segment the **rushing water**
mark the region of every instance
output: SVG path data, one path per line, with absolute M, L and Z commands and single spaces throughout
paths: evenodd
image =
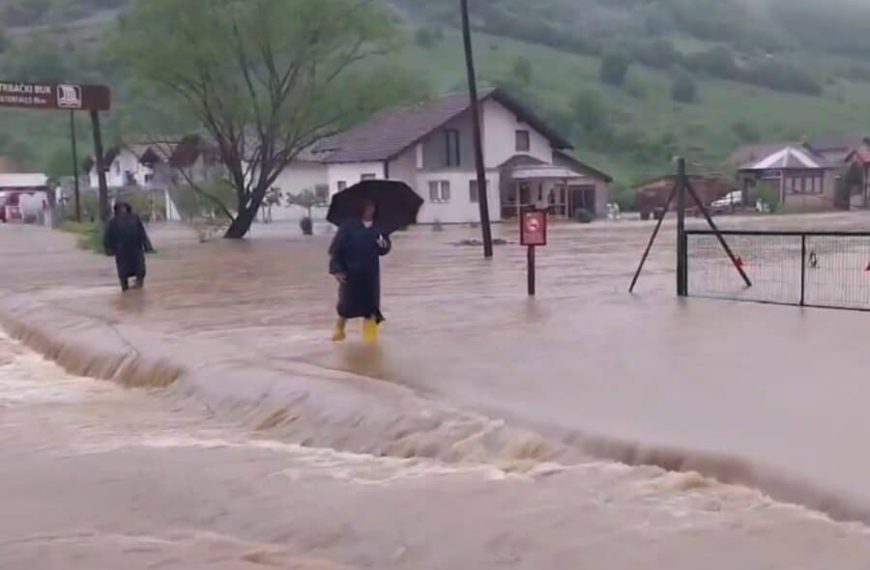
M 865 568 L 870 557 L 870 536 L 862 526 L 838 524 L 805 509 L 775 503 L 752 489 L 719 485 L 696 475 L 596 462 L 561 464 L 536 461 L 489 463 L 387 458 L 282 443 L 228 424 L 194 403 L 165 390 L 127 391 L 107 383 L 71 376 L 9 338 L 0 336 L 0 486 L 4 491 L 4 516 L 0 518 L 0 567 L 11 570 L 122 568 L 227 569 L 270 567 L 306 570 L 456 568 L 570 569 L 582 566 L 605 570 L 655 566 L 668 569 Z

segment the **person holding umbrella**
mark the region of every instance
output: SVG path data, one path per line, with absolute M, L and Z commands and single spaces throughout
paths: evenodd
M 117 271 L 122 291 L 126 292 L 130 289 L 129 279 L 135 278 L 134 289 L 143 289 L 146 271 L 145 253 L 154 252 L 153 248 L 141 219 L 133 213 L 132 207 L 127 202 L 117 202 L 114 207 L 114 216 L 108 224 L 104 235 L 103 244 L 106 255 L 115 257 Z
M 379 324 L 385 321 L 380 306 L 380 258 L 390 253 L 392 246 L 390 238 L 391 233 L 416 221 L 416 217 L 423 202 L 407 185 L 398 182 L 382 181 L 365 181 L 333 197 L 327 220 L 340 227 L 329 249 L 329 272 L 339 282 L 338 319 L 332 340 L 339 342 L 346 339 L 346 324 L 349 319 L 364 318 L 363 337 L 366 342 L 377 341 Z

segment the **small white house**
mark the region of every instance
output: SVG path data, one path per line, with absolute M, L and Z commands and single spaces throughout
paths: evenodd
M 174 198 L 177 192 L 192 184 L 203 184 L 216 177 L 223 176 L 224 172 L 217 150 L 201 135 L 195 134 L 123 145 L 109 149 L 104 157 L 107 187 L 116 194 L 141 191 L 163 193 L 166 206 L 165 219 L 177 222 L 181 217 Z M 94 161 L 92 157 L 87 161 L 88 182 L 91 188 L 99 187 L 98 173 Z
M 467 93 L 454 93 L 420 104 L 389 109 L 360 125 L 323 143 L 287 168 L 274 185 L 285 193 L 295 193 L 307 188 L 327 187 L 330 196 L 365 179 L 391 179 L 405 181 L 426 201 L 419 218 L 419 223 L 479 223 L 479 192 L 474 159 L 470 103 Z M 485 90 L 480 95 L 483 146 L 491 218 L 497 221 L 516 217 L 525 206 L 547 207 L 554 216 L 569 217 L 580 208 L 599 216 L 605 214 L 611 177 L 571 157 L 569 152 L 573 147 L 568 141 L 523 105 L 500 90 Z

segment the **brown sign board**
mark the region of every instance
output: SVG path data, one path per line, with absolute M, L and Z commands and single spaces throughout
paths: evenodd
M 111 104 L 111 93 L 107 86 L 89 85 L 36 83 L 30 83 L 0 80 L 0 107 L 6 107 L 53 110 L 66 110 L 109 111 Z

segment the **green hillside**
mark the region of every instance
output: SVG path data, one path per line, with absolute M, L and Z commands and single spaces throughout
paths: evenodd
M 532 4 L 515 0 L 472 1 L 479 72 L 485 82 L 507 87 L 538 109 L 576 143 L 579 156 L 613 173 L 621 186 L 670 168 L 669 159 L 676 153 L 687 155 L 699 170 L 723 169 L 724 158 L 738 145 L 763 140 L 792 140 L 830 134 L 870 132 L 870 66 L 870 36 L 854 30 L 870 29 L 870 8 L 849 0 L 836 0 L 819 9 L 801 0 L 760 0 L 749 6 L 741 0 L 538 0 Z M 123 0 L 0 0 L 0 15 L 7 28 L 0 39 L 0 65 L 5 76 L 21 79 L 60 79 L 108 82 L 116 92 L 117 105 L 108 121 L 108 140 L 136 135 L 142 124 L 176 131 L 185 126 L 183 117 L 165 126 L 150 122 L 153 108 L 167 106 L 134 82 L 104 47 L 103 36 L 114 23 Z M 390 56 L 397 64 L 416 71 L 433 92 L 464 88 L 464 73 L 454 0 L 391 0 L 391 4 L 408 37 L 404 49 Z M 0 153 L 12 154 L 30 166 L 61 174 L 68 170 L 68 118 L 54 114 L 3 112 L 0 117 L 6 127 L 0 135 Z M 80 142 L 88 148 L 87 123 L 80 122 Z M 24 16 L 12 6 L 44 7 Z

